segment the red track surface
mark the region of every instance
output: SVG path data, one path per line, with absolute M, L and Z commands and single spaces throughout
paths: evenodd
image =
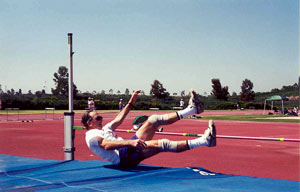
M 215 172 L 227 174 L 241 175 L 300 181 L 299 171 L 300 169 L 299 165 L 300 161 L 299 143 L 295 142 L 259 141 L 248 140 L 218 139 L 217 147 L 211 148 L 203 147 L 178 154 L 172 153 L 163 153 L 142 162 L 144 164 L 169 167 L 199 166 Z M 64 155 L 62 148 L 64 144 L 63 120 L 36 120 L 32 123 L 25 123 L 14 121 L 0 121 L 0 153 L 5 154 L 45 159 L 64 160 Z M 224 135 L 267 137 L 299 138 L 299 123 L 276 123 L 254 122 L 246 122 L 216 121 L 217 130 L 217 134 Z M 163 127 L 166 132 L 195 133 L 201 133 L 207 128 L 207 121 L 201 120 L 181 120 L 174 124 Z M 76 146 L 75 160 L 95 160 L 100 159 L 91 153 L 84 142 L 84 130 L 76 130 L 75 148 Z M 166 138 L 173 140 L 179 140 L 192 139 L 192 137 L 158 135 L 153 139 Z M 129 118 L 124 121 L 122 129 L 130 129 L 133 118 L 138 114 L 136 113 L 130 113 Z M 104 114 L 104 124 L 112 119 L 114 114 Z M 118 134 L 124 138 L 130 138 L 133 134 L 123 133 Z M 75 125 L 80 125 L 80 121 L 76 118 Z

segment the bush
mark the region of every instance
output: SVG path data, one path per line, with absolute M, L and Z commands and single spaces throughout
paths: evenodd
M 39 109 L 39 110 L 52 107 L 51 108 L 67 110 L 68 108 L 68 101 L 69 100 L 50 95 L 46 95 L 39 97 L 34 96 L 33 94 L 15 95 L 4 94 L 0 94 L 0 97 L 2 101 L 2 109 L 9 108 L 19 108 L 22 110 Z M 150 96 L 141 95 L 135 104 L 135 110 L 147 110 L 150 108 L 158 108 L 162 110 L 171 110 L 175 107 L 179 106 L 179 102 L 182 97 L 169 97 L 165 99 L 160 99 L 154 98 Z M 95 107 L 100 110 L 115 110 L 119 109 L 119 101 L 122 97 L 124 105 L 128 102 L 131 96 L 129 95 L 103 95 L 99 94 L 94 96 Z M 203 101 L 205 110 L 209 109 L 216 110 L 228 110 L 237 109 L 236 105 L 237 101 L 233 100 L 227 101 L 221 101 L 216 99 L 212 96 L 208 96 L 206 97 L 200 96 L 200 100 Z M 85 95 L 74 100 L 74 109 L 79 110 L 83 110 L 88 107 L 87 103 L 87 99 Z M 264 109 L 264 102 L 241 102 L 241 108 L 247 109 L 251 108 L 260 109 Z M 290 106 L 297 106 L 298 101 L 294 101 Z M 187 96 L 183 98 L 187 105 L 189 97 Z M 266 109 L 270 109 L 271 108 L 269 104 L 267 104 Z
M 139 110 L 147 110 L 152 107 L 152 106 L 151 102 L 147 102 L 141 101 L 142 102 L 138 102 L 135 104 L 135 108 Z
M 82 100 L 74 100 L 74 109 L 79 110 L 81 110 L 87 108 L 87 100 L 86 100 L 80 99 Z
M 222 102 L 220 103 L 216 103 L 212 104 L 209 108 L 215 110 L 223 110 L 236 109 L 236 103 L 230 102 Z
M 245 109 L 254 109 L 252 108 L 257 109 L 264 109 L 264 103 L 256 103 L 248 102 L 250 103 L 245 103 L 244 106 Z

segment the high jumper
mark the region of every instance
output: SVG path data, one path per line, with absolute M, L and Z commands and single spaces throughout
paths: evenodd
M 131 139 L 125 140 L 117 135 L 115 132 L 116 128 L 120 126 L 135 103 L 140 92 L 140 90 L 134 92 L 128 103 L 121 112 L 117 115 L 115 119 L 103 126 L 102 123 L 103 118 L 94 110 L 87 111 L 83 114 L 81 122 L 84 126 L 85 130 L 87 130 L 85 138 L 89 149 L 102 158 L 122 167 L 130 167 L 138 165 L 140 162 L 161 152 L 172 152 L 177 153 L 203 146 L 212 147 L 216 146 L 216 127 L 211 119 L 209 122 L 208 127 L 200 138 L 190 140 L 172 141 L 166 139 L 152 140 L 153 137 L 157 129 L 160 125 L 168 125 L 174 123 L 179 120 L 195 114 L 199 114 L 203 112 L 203 106 L 195 91 L 192 88 L 189 104 L 185 109 L 172 113 L 160 115 L 151 115 Z

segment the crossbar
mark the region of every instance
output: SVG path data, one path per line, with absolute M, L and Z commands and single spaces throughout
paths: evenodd
M 256 140 L 273 141 L 291 142 L 300 142 L 300 139 L 292 138 L 279 138 L 261 137 L 257 137 L 239 136 L 232 136 L 220 135 L 215 136 L 218 138 L 227 139 L 237 139 L 252 140 Z M 200 137 L 204 135 L 202 134 L 184 133 L 163 132 L 157 132 L 154 134 L 165 135 L 183 136 L 198 137 Z M 114 131 L 119 132 L 136 133 L 136 131 L 120 129 L 117 129 Z M 81 126 L 73 126 L 73 129 L 83 129 L 83 127 Z

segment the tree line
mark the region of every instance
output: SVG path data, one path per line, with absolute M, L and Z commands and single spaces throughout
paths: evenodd
M 243 108 L 254 108 L 259 109 L 263 108 L 263 101 L 268 96 L 278 94 L 285 96 L 299 95 L 299 83 L 289 86 L 283 86 L 281 89 L 275 88 L 269 92 L 261 93 L 255 93 L 253 90 L 254 86 L 250 79 L 243 80 L 241 87 L 241 92 L 238 94 L 234 92 L 231 96 L 228 91 L 228 86 L 222 86 L 220 79 L 216 78 L 211 80 L 212 84 L 212 89 L 211 94 L 207 96 L 199 95 L 204 104 L 206 109 L 235 109 L 238 102 Z M 53 73 L 53 80 L 56 87 L 51 89 L 51 94 L 47 94 L 43 89 L 34 93 L 29 90 L 25 95 L 20 88 L 18 91 L 11 89 L 4 92 L 0 83 L 0 98 L 2 101 L 2 109 L 7 108 L 34 109 L 43 109 L 49 107 L 53 107 L 57 109 L 68 109 L 68 70 L 65 66 L 60 66 L 57 72 Z M 174 94 L 174 92 L 172 97 L 170 94 L 159 80 L 153 80 L 155 81 L 151 84 L 150 95 L 146 95 L 143 90 L 136 104 L 136 109 L 147 109 L 151 108 L 170 109 L 179 105 L 180 98 L 185 100 L 187 104 L 189 97 L 189 93 L 186 95 L 184 90 L 180 92 L 180 95 Z M 88 97 L 93 97 L 97 108 L 100 109 L 118 109 L 118 104 L 120 97 L 126 102 L 130 97 L 130 92 L 127 87 L 123 95 L 119 90 L 114 94 L 113 89 L 109 89 L 108 95 L 103 89 L 99 94 L 95 91 L 91 93 L 87 92 L 81 93 L 74 84 L 73 88 L 74 100 L 74 109 L 85 109 L 87 106 L 87 101 Z

